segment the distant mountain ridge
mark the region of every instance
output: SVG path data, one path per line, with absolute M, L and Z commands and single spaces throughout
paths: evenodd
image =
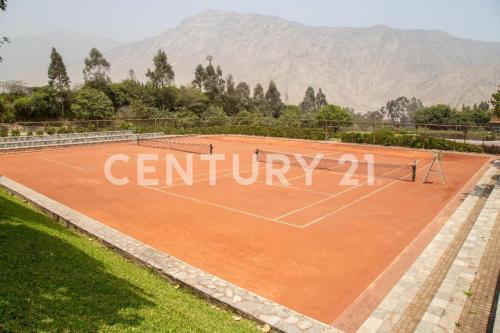
M 164 49 L 176 73 L 176 84 L 189 84 L 193 78 L 196 65 L 200 63 L 206 64 L 206 57 L 209 53 L 215 57 L 214 63 L 221 66 L 225 75 L 232 73 L 236 81 L 245 81 L 253 87 L 258 81 L 266 87 L 270 79 L 275 80 L 285 102 L 298 103 L 309 85 L 317 90 L 320 86 L 330 102 L 364 111 L 382 106 L 388 100 L 399 96 L 418 97 L 426 104 L 442 103 L 458 106 L 487 100 L 500 82 L 500 43 L 484 42 L 456 38 L 444 32 L 433 30 L 399 30 L 380 25 L 364 28 L 313 27 L 271 16 L 210 10 L 185 19 L 176 27 L 168 30 L 157 36 L 133 43 L 120 45 L 104 52 L 111 65 L 111 77 L 115 80 L 126 78 L 129 69 L 133 69 L 139 79 L 143 80 L 147 68 L 152 66 L 152 58 L 158 49 Z M 71 67 L 77 77 L 72 77 L 73 83 L 81 79 L 82 60 L 77 71 Z
M 74 32 L 55 32 L 33 35 L 9 36 L 10 44 L 3 45 L 0 49 L 0 53 L 4 59 L 0 66 L 0 81 L 11 80 L 21 80 L 31 85 L 41 85 L 47 83 L 47 70 L 50 60 L 51 47 L 55 47 L 62 56 L 67 68 L 72 82 L 77 83 L 80 81 L 82 76 L 79 64 L 83 64 L 83 60 L 90 50 L 94 46 L 103 51 L 122 45 L 122 42 L 109 38 Z

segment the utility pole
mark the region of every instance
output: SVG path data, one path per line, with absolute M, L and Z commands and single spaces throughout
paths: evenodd
M 206 58 L 206 60 L 210 61 L 209 62 L 209 66 L 213 65 L 212 64 L 212 60 L 215 58 L 211 55 L 208 55 Z

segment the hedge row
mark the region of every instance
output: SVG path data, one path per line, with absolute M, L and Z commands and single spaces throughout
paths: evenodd
M 376 132 L 370 133 L 351 132 L 341 133 L 339 136 L 342 142 L 372 144 L 388 146 L 396 146 L 425 149 L 449 150 L 453 151 L 468 152 L 483 153 L 500 154 L 500 147 L 496 146 L 483 146 L 451 141 L 451 140 L 437 138 L 421 135 L 397 135 L 389 131 L 380 131 Z
M 234 134 L 249 135 L 273 137 L 277 137 L 294 138 L 316 140 L 327 140 L 331 134 L 324 129 L 314 128 L 302 128 L 280 127 L 259 126 L 245 125 L 235 125 L 233 126 L 219 126 L 203 127 L 185 128 L 187 129 L 179 128 L 164 128 L 163 131 L 167 134 Z
M 276 137 L 294 138 L 316 140 L 327 140 L 335 136 L 339 138 L 344 142 L 371 144 L 390 146 L 397 146 L 421 149 L 433 149 L 466 152 L 500 154 L 500 147 L 496 146 L 482 146 L 464 143 L 421 135 L 411 134 L 396 134 L 389 130 L 382 130 L 371 133 L 349 132 L 337 134 L 321 128 L 304 128 L 282 127 L 259 126 L 249 125 L 235 125 L 231 126 L 218 126 L 185 128 L 163 128 L 165 134 L 237 134 Z

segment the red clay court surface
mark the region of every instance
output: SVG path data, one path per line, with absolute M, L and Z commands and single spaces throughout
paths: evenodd
M 251 159 L 256 148 L 311 155 L 321 152 L 332 158 L 348 152 L 361 160 L 365 153 L 375 155 L 375 162 L 408 163 L 418 159 L 417 179 L 415 183 L 379 177 L 373 186 L 366 184 L 365 177 L 359 175 L 360 185 L 338 185 L 342 174 L 330 171 L 314 171 L 312 186 L 305 185 L 304 172 L 293 166 L 287 174 L 290 186 L 264 184 L 265 163 L 259 163 L 259 181 L 250 186 L 238 185 L 232 176 L 232 162 L 230 156 L 217 164 L 217 186 L 209 186 L 208 163 L 194 156 L 194 178 L 192 186 L 185 185 L 180 179 L 174 179 L 174 186 L 167 186 L 165 182 L 165 153 L 173 154 L 181 161 L 187 153 L 138 146 L 130 143 L 94 145 L 0 155 L 0 173 L 55 200 L 156 248 L 228 281 L 325 323 L 349 330 L 360 324 L 369 313 L 372 304 L 368 301 L 357 310 L 349 306 L 372 292 L 371 301 L 390 289 L 397 277 L 383 278 L 391 264 L 398 262 L 406 268 L 418 254 L 413 251 L 403 251 L 424 236 L 418 251 L 432 238 L 428 233 L 429 226 L 445 219 L 488 164 L 489 156 L 445 152 L 442 163 L 447 180 L 446 186 L 441 186 L 434 175 L 434 184 L 421 184 L 432 157 L 431 152 L 369 146 L 232 136 L 195 137 L 197 142 L 213 143 L 215 153 L 240 153 L 243 177 L 249 176 Z M 137 167 L 136 159 L 138 153 L 160 153 L 160 161 L 146 163 L 157 166 L 158 185 L 140 186 L 136 183 Z M 116 162 L 112 170 L 115 177 L 129 177 L 130 184 L 123 186 L 112 185 L 106 180 L 103 170 L 104 160 L 116 153 L 128 154 L 131 159 L 128 163 Z M 391 275 L 403 273 L 395 269 Z

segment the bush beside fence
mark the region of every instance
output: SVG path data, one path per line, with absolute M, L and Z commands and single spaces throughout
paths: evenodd
M 432 125 L 354 122 L 352 126 L 344 127 L 333 126 L 331 122 L 303 121 L 294 125 L 282 123 L 278 120 L 270 118 L 258 118 L 249 123 L 243 119 L 231 117 L 223 121 L 219 119 L 199 119 L 195 122 L 189 123 L 173 118 L 141 119 L 115 119 L 88 121 L 71 121 L 32 123 L 0 124 L 0 136 L 13 135 L 36 135 L 74 133 L 134 129 L 140 133 L 164 131 L 169 134 L 235 134 L 308 139 L 313 140 L 327 140 L 335 137 L 347 142 L 418 148 L 449 150 L 455 151 L 500 154 L 500 146 L 485 145 L 486 141 L 499 139 L 500 128 L 494 127 L 479 127 L 460 125 Z M 483 141 L 483 145 L 476 145 L 464 142 L 471 138 Z
M 447 150 L 465 152 L 500 154 L 500 147 L 496 146 L 484 146 L 452 141 L 445 139 L 431 137 L 423 135 L 407 134 L 397 135 L 392 132 L 383 130 L 371 133 L 349 132 L 339 134 L 339 138 L 344 142 L 354 143 L 373 144 L 387 146 L 396 146 L 413 148 L 426 149 Z
M 324 129 L 316 128 L 303 128 L 281 127 L 255 126 L 249 125 L 235 125 L 231 126 L 215 126 L 205 127 L 183 128 L 164 128 L 163 131 L 166 134 L 229 134 L 252 135 L 256 136 L 279 137 L 303 139 L 316 140 L 328 140 L 331 136 L 331 132 Z M 139 131 L 145 131 L 145 128 Z

